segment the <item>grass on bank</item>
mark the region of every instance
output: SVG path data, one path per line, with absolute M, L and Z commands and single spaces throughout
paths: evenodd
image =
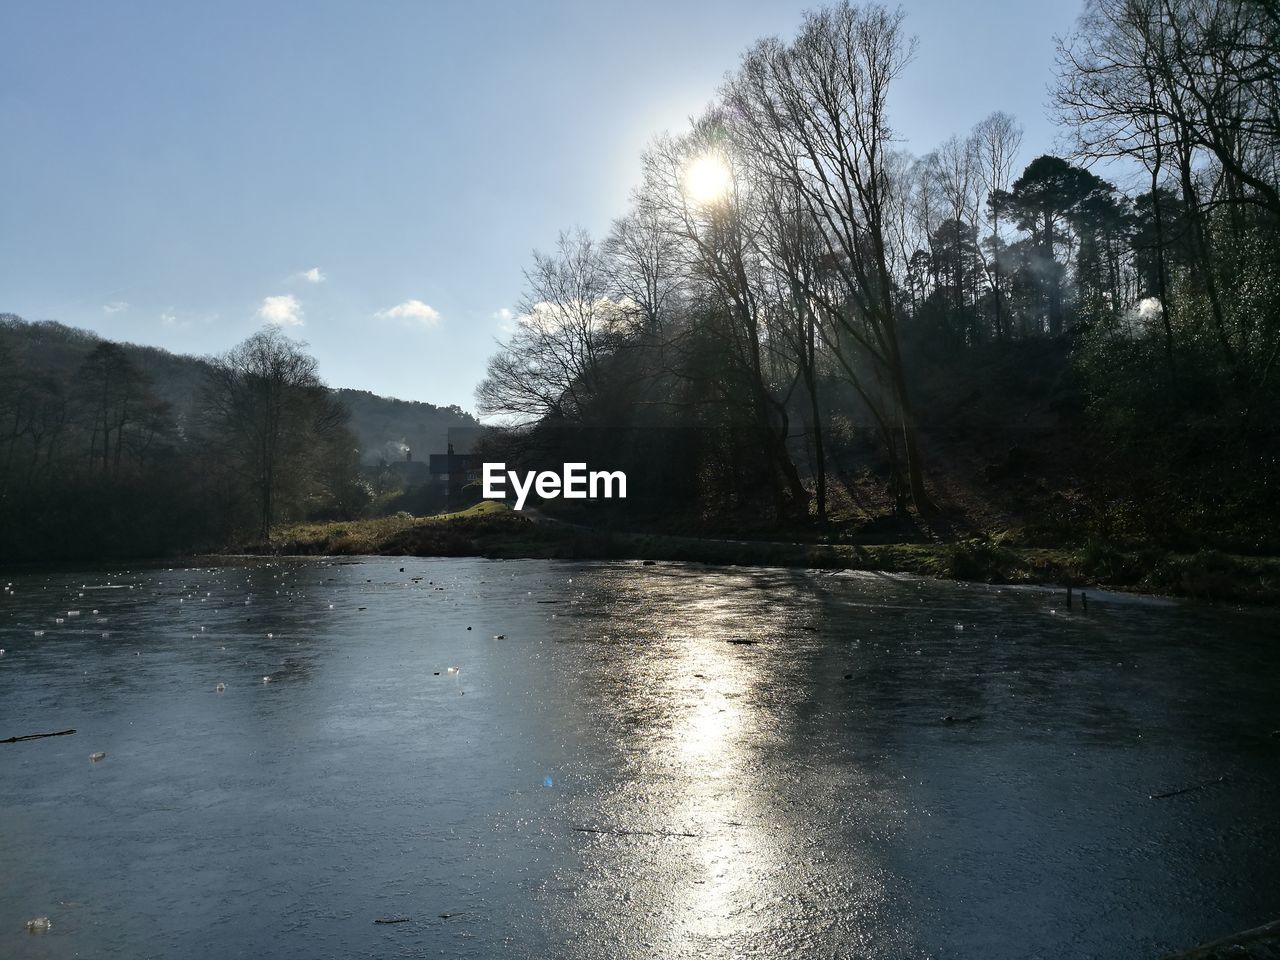
M 500 501 L 482 501 L 464 510 L 425 517 L 418 517 L 405 513 L 379 518 L 344 521 L 298 523 L 280 526 L 273 530 L 269 541 L 252 548 L 253 552 L 351 555 L 389 553 L 405 554 L 417 552 L 412 547 L 423 549 L 453 547 L 441 555 L 459 555 L 456 550 L 465 547 L 476 547 L 476 537 L 487 539 L 501 534 L 512 535 L 530 522 L 516 515 Z
M 677 560 L 723 564 L 790 566 L 908 573 L 987 583 L 1038 583 L 1106 586 L 1138 591 L 1244 602 L 1280 603 L 1280 558 L 1243 556 L 1212 551 L 1178 554 L 1152 549 L 1124 550 L 1094 543 L 1080 549 L 1013 546 L 982 537 L 947 543 L 901 543 L 865 545 L 723 540 L 656 534 L 620 533 L 535 521 L 496 501 L 483 501 L 465 510 L 423 518 L 404 514 L 369 520 L 291 524 L 276 529 L 268 542 L 250 548 L 251 552 L 311 555 L 353 555 L 482 556 L 498 558 Z

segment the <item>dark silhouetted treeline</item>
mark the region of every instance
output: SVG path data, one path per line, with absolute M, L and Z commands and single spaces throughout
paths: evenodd
M 304 347 L 268 329 L 221 356 L 199 359 L 109 341 L 54 323 L 29 324 L 9 315 L 0 319 L 0 562 L 154 556 L 224 546 L 263 535 L 275 521 L 302 518 L 350 518 L 379 508 L 379 487 L 377 481 L 386 446 L 406 447 L 405 437 L 444 449 L 448 428 L 476 423 L 459 409 L 384 400 L 362 392 L 328 390 Z M 363 415 L 353 419 L 348 397 Z
M 532 263 L 516 329 L 493 358 L 477 394 L 481 413 L 506 416 L 513 427 L 493 448 L 510 459 L 544 463 L 576 458 L 661 479 L 641 488 L 654 523 L 664 514 L 726 530 L 770 526 L 994 532 L 1032 542 L 1137 542 L 1278 550 L 1280 284 L 1280 24 L 1274 6 L 1241 0 L 1090 0 L 1076 32 L 1061 43 L 1056 96 L 1062 129 L 1077 145 L 1069 156 L 1043 155 L 1020 167 L 1022 132 L 1015 120 L 999 111 L 920 158 L 899 150 L 892 129 L 894 82 L 918 54 L 902 13 L 841 2 L 807 16 L 793 40 L 763 40 L 749 51 L 708 110 L 683 133 L 654 141 L 630 209 L 602 242 L 574 231 Z M 605 431 L 613 443 L 576 439 Z M 669 444 L 642 440 L 669 430 Z

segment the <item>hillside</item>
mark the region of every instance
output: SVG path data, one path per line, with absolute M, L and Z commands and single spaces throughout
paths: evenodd
M 389 461 L 400 459 L 408 452 L 413 452 L 415 459 L 426 460 L 429 453 L 443 453 L 447 448 L 449 430 L 459 428 L 479 428 L 479 421 L 457 406 L 438 407 L 431 404 L 378 396 L 368 391 L 340 388 L 335 391 L 339 399 L 351 412 L 350 426 L 357 438 L 363 463 L 375 463 L 381 457 Z
M 333 391 L 351 412 L 350 428 L 357 438 L 362 461 L 375 464 L 380 457 L 399 458 L 407 447 L 424 460 L 429 453 L 445 451 L 449 429 L 479 426 L 475 418 L 457 406 L 441 407 L 428 403 L 381 397 L 367 391 L 338 388 Z M 86 354 L 103 338 L 92 332 L 51 321 L 29 322 L 13 314 L 0 314 L 0 350 L 6 350 L 28 369 L 67 379 L 74 376 Z M 180 424 L 189 420 L 208 366 L 205 358 L 173 353 L 159 348 L 121 342 L 134 364 L 150 378 L 159 397 L 171 404 L 176 419 Z

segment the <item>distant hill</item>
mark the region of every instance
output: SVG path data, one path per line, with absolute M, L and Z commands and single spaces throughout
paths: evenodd
M 449 430 L 453 428 L 477 428 L 481 425 L 472 415 L 456 406 L 438 407 L 428 403 L 381 397 L 367 391 L 342 388 L 335 393 L 352 414 L 351 427 L 357 438 L 362 460 L 374 463 L 380 456 L 390 461 L 402 459 L 411 451 L 415 459 L 426 461 L 429 454 L 446 452 Z
M 472 415 L 456 406 L 440 407 L 432 404 L 378 396 L 368 391 L 338 388 L 334 391 L 351 412 L 350 426 L 357 439 L 362 461 L 373 464 L 379 459 L 398 460 L 411 450 L 415 459 L 425 460 L 430 453 L 445 452 L 450 428 L 474 428 L 480 425 Z M 0 348 L 5 348 L 26 367 L 40 369 L 58 377 L 71 378 L 93 346 L 105 339 L 90 331 L 70 327 L 54 321 L 29 322 L 13 314 L 0 314 Z M 150 377 L 158 395 L 171 404 L 180 424 L 192 415 L 198 391 L 209 366 L 204 358 L 174 353 L 154 347 L 120 342 L 135 364 Z

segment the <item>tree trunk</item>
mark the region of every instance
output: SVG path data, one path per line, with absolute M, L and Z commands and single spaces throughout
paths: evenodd
M 1237 386 L 1240 380 L 1235 354 L 1228 336 L 1216 281 L 1214 277 L 1211 247 L 1205 230 L 1193 177 L 1189 150 L 1183 145 L 1179 157 L 1179 171 L 1183 192 L 1184 207 L 1191 226 L 1191 238 L 1198 267 L 1195 271 L 1208 299 L 1217 337 L 1224 354 L 1235 374 Z
M 1170 377 L 1172 406 L 1177 410 L 1179 403 L 1179 394 L 1173 332 L 1168 314 L 1167 272 L 1163 218 L 1158 190 L 1159 176 L 1163 160 L 1158 146 L 1156 156 L 1151 172 L 1151 192 L 1155 233 L 1157 277 L 1157 291 L 1160 303 L 1160 314 L 1165 340 L 1165 353 Z
M 1005 333 L 1003 319 L 1003 308 L 1000 269 L 1000 249 L 999 218 L 998 213 L 993 213 L 993 288 L 995 304 L 995 328 L 997 340 L 1001 341 L 1005 340 Z
M 813 319 L 810 315 L 807 324 L 806 358 L 803 371 L 810 402 L 810 410 L 814 441 L 816 481 L 816 508 L 818 521 L 822 524 L 826 524 L 826 478 L 823 436 L 815 371 L 815 340 Z
M 1061 295 L 1061 283 L 1058 273 L 1054 248 L 1055 242 L 1052 214 L 1046 209 L 1044 213 L 1044 227 L 1042 255 L 1048 275 L 1047 301 L 1049 333 L 1051 337 L 1061 336 L 1063 325 Z
M 890 376 L 900 414 L 908 481 L 912 502 L 920 514 L 924 515 L 936 512 L 936 507 L 928 495 L 924 483 L 922 458 L 919 450 L 917 428 L 897 338 L 896 327 L 891 321 L 888 325 L 890 348 Z

